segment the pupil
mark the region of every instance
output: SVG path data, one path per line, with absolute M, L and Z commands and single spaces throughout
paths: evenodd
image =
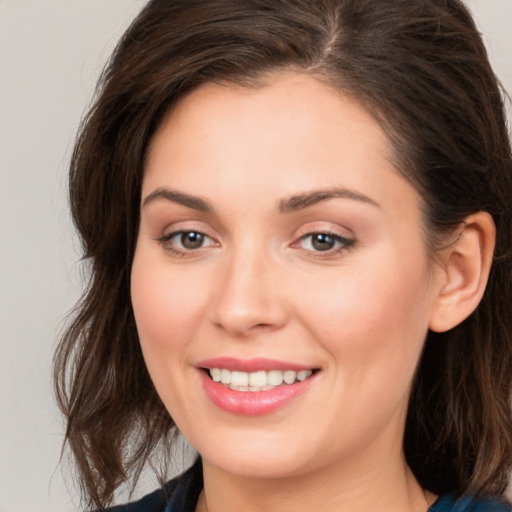
M 325 251 L 333 248 L 334 244 L 334 238 L 328 234 L 324 234 L 320 233 L 321 234 L 317 234 L 313 237 L 312 244 L 315 249 L 321 251 Z
M 181 235 L 181 242 L 184 247 L 188 249 L 195 249 L 201 247 L 203 243 L 204 239 L 204 235 L 200 233 L 194 232 L 186 232 Z

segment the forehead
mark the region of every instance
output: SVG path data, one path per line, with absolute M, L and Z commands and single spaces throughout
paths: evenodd
M 392 151 L 387 137 L 375 119 L 358 103 L 311 76 L 293 73 L 281 73 L 266 81 L 265 85 L 249 88 L 208 83 L 192 91 L 175 106 L 158 129 L 151 143 L 146 164 L 143 195 L 158 187 L 165 186 L 208 195 L 244 191 L 252 201 L 251 192 L 262 194 L 268 197 L 279 195 L 283 197 L 303 192 L 313 188 L 340 187 L 358 189 L 362 194 L 377 193 L 391 201 L 401 198 L 404 188 L 410 188 L 409 184 L 400 176 L 392 163 Z
M 340 122 L 346 117 L 351 129 L 342 134 L 346 137 L 357 128 L 363 128 L 384 153 L 389 151 L 388 139 L 376 121 L 356 100 L 333 88 L 314 76 L 292 72 L 279 72 L 258 81 L 250 87 L 233 84 L 205 83 L 189 92 L 176 103 L 165 118 L 153 140 L 157 139 L 159 133 L 178 129 L 183 132 L 188 130 L 199 136 L 236 126 L 242 137 L 249 128 L 260 127 L 262 136 L 266 131 L 271 137 L 278 126 L 287 129 L 281 133 L 281 139 L 287 134 L 291 136 L 311 136 L 307 129 L 313 125 L 317 131 L 321 126 L 324 133 L 330 132 L 332 135 L 344 128 Z

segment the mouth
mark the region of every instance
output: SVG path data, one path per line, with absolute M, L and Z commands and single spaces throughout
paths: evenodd
M 213 368 L 204 368 L 204 370 L 212 381 L 219 383 L 232 390 L 242 392 L 255 392 L 268 391 L 280 386 L 289 386 L 304 381 L 312 376 L 319 369 L 295 370 L 260 370 L 248 372 L 215 367 Z
M 246 360 L 224 357 L 203 361 L 197 365 L 205 393 L 214 405 L 226 412 L 239 415 L 252 416 L 269 414 L 278 411 L 305 394 L 313 387 L 320 369 L 299 364 L 261 358 Z

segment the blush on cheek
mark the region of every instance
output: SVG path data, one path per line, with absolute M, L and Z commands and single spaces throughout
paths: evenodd
M 131 284 L 131 296 L 133 309 L 140 341 L 143 349 L 149 344 L 152 346 L 156 346 L 160 344 L 165 344 L 165 333 L 169 316 L 169 306 L 168 299 L 162 301 L 163 289 L 162 283 L 155 280 L 150 272 L 144 272 L 143 268 L 149 268 L 148 265 L 144 265 L 139 255 L 137 255 L 132 269 Z
M 418 271 L 417 264 L 414 272 L 401 263 L 401 258 L 392 253 L 388 258 L 381 258 L 380 263 L 368 261 L 366 266 L 367 270 L 364 276 L 353 275 L 349 269 L 340 276 L 338 286 L 327 283 L 312 282 L 301 296 L 305 298 L 301 307 L 304 312 L 303 317 L 312 319 L 311 328 L 317 338 L 324 340 L 324 345 L 334 357 L 354 364 L 358 371 L 372 371 L 388 373 L 394 370 L 400 373 L 400 368 L 416 364 L 428 327 L 425 319 L 428 319 L 425 288 L 425 275 Z M 381 362 L 386 360 L 390 362 L 383 368 Z M 379 271 L 383 265 L 387 268 L 387 272 Z

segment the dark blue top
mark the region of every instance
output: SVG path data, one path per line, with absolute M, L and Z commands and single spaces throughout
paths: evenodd
M 111 512 L 194 512 L 203 484 L 200 458 L 190 469 L 175 479 L 170 481 L 162 488 L 133 503 L 108 509 Z M 458 497 L 454 495 L 446 495 L 438 498 L 434 504 L 430 507 L 428 512 L 512 512 L 508 504 L 499 499 L 476 499 L 470 496 Z

